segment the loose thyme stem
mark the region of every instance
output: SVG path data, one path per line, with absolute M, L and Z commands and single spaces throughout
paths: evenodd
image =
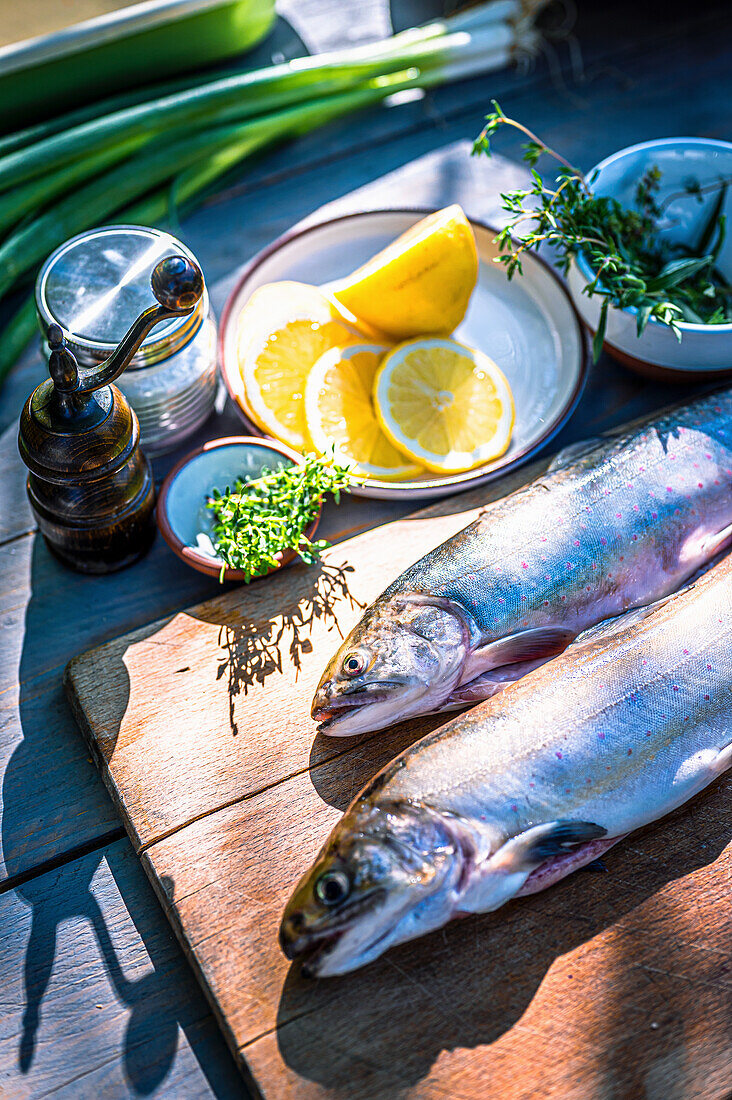
M 541 151 L 555 159 L 580 179 L 586 187 L 586 182 L 583 173 L 569 162 L 565 158 L 543 142 L 534 133 L 521 123 L 504 115 L 496 100 L 492 100 L 492 106 L 503 124 L 512 126 L 525 134 L 536 147 L 540 147 Z M 489 122 L 482 130 L 475 144 L 484 144 L 489 138 L 491 133 L 495 130 L 490 121 L 494 116 L 489 116 Z

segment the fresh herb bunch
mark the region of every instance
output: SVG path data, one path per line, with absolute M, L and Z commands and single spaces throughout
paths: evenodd
M 623 207 L 616 199 L 592 194 L 591 181 L 519 122 L 507 117 L 494 100 L 494 112 L 486 117 L 486 125 L 474 144 L 474 152 L 491 154 L 491 138 L 502 126 L 509 125 L 525 133 L 529 140 L 523 145 L 524 159 L 531 167 L 533 187 L 502 194 L 504 208 L 514 216 L 496 238 L 509 279 L 521 268 L 521 253 L 538 249 L 544 241 L 556 249 L 558 267 L 566 274 L 573 256 L 583 255 L 595 277 L 583 288 L 588 297 L 596 294 L 603 299 L 593 349 L 595 361 L 599 356 L 605 336 L 609 306 L 636 309 L 638 337 L 651 318 L 670 327 L 681 340 L 679 321 L 710 324 L 732 321 L 729 283 L 715 266 L 725 238 L 726 220 L 722 210 L 729 180 L 716 181 L 710 188 L 691 180 L 683 192 L 668 197 L 662 205 L 658 200 L 661 172 L 652 166 L 637 183 L 634 210 Z M 688 194 L 702 201 L 703 191 L 718 190 L 718 196 L 694 247 L 670 243 L 659 232 L 659 221 L 670 201 Z M 548 186 L 534 167 L 544 153 L 559 162 L 560 168 L 553 187 Z M 518 225 L 522 226 L 518 242 L 512 235 Z
M 276 554 L 287 549 L 295 549 L 306 563 L 310 564 L 330 545 L 326 540 L 310 541 L 304 532 L 317 515 L 324 497 L 331 493 L 337 502 L 350 480 L 350 468 L 312 454 L 307 454 L 303 465 L 284 466 L 276 470 L 264 469 L 260 477 L 246 480 L 238 479 L 232 491 L 229 487 L 222 493 L 214 489 L 207 503 L 215 515 L 212 540 L 216 552 L 228 566 L 244 572 L 246 582 L 267 572 L 278 565 Z M 224 577 L 224 566 L 219 579 Z

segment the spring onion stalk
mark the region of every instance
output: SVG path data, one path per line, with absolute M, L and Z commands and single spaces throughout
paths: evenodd
M 93 102 L 85 106 L 14 132 L 0 136 L 0 157 L 24 148 L 49 137 L 105 115 L 149 101 L 151 94 L 151 88 L 147 87 L 108 99 Z M 155 89 L 158 94 L 167 94 L 193 86 L 193 81 L 189 80 L 185 85 L 181 81 L 177 87 L 171 86 Z M 200 78 L 195 82 L 200 85 Z
M 122 221 L 134 224 L 155 224 L 165 221 L 169 215 L 172 197 L 176 204 L 191 203 L 200 196 L 219 178 L 243 160 L 276 139 L 275 127 L 259 127 L 258 132 L 251 125 L 241 128 L 240 138 L 236 141 L 228 134 L 224 145 L 180 174 L 174 182 L 174 191 L 165 188 L 151 194 L 121 212 Z M 0 384 L 25 347 L 37 332 L 37 323 L 34 298 L 32 294 L 3 328 L 3 339 L 0 343 Z M 280 136 L 307 132 L 309 119 L 317 124 L 327 121 L 327 108 L 322 104 L 295 112 L 289 112 Z M 61 232 L 58 243 L 86 227 L 77 225 Z M 342 101 L 328 105 L 334 118 L 343 113 L 344 105 Z M 358 101 L 352 99 L 352 108 L 365 105 L 361 96 Z M 18 234 L 21 245 L 27 242 L 27 233 Z M 150 185 L 150 174 L 145 174 L 145 190 Z M 82 195 L 82 207 L 86 210 L 90 209 Z M 5 293 L 0 277 L 0 293 Z M 92 218 L 87 225 L 93 225 L 96 219 Z M 39 232 L 39 226 L 35 223 L 35 232 Z M 0 250 L 0 264 L 1 259 L 4 246 Z
M 397 90 L 413 86 L 415 75 L 409 74 L 400 80 L 384 81 L 341 95 L 310 103 L 236 126 L 222 127 L 136 157 L 78 189 L 44 214 L 22 227 L 0 245 L 0 297 L 56 247 L 68 238 L 99 222 L 128 203 L 189 167 L 208 159 L 210 169 L 195 182 L 198 190 L 206 177 L 206 184 L 246 157 L 279 139 L 297 135 L 351 111 L 368 106 Z
M 243 137 L 244 126 L 220 128 L 132 159 L 78 189 L 6 239 L 0 247 L 0 298 L 4 295 L 17 281 L 66 239 L 103 220 L 123 205 L 169 178 L 173 164 L 179 170 L 234 140 Z M 269 140 L 270 128 L 265 122 L 249 123 L 253 149 Z
M 315 96 L 345 90 L 369 78 L 384 75 L 414 66 L 424 69 L 444 67 L 469 46 L 474 33 L 514 33 L 507 23 L 495 18 L 493 3 L 469 14 L 471 19 L 459 16 L 396 34 L 390 40 L 300 59 L 258 71 L 227 77 L 172 95 L 158 97 L 145 104 L 139 104 L 87 122 L 0 158 L 0 190 L 22 183 L 47 170 L 50 163 L 57 167 L 129 136 L 139 135 L 149 142 L 173 126 L 189 127 L 242 119 L 300 102 L 306 93 Z M 479 22 L 479 11 L 484 12 L 484 22 Z M 497 0 L 502 11 L 506 0 Z
M 314 67 L 315 58 L 303 59 L 310 64 L 300 66 L 295 62 L 214 82 L 174 96 L 164 97 L 92 120 L 0 158 L 0 192 L 16 186 L 46 173 L 50 164 L 57 168 L 134 136 L 144 144 L 155 142 L 173 126 L 184 132 L 232 121 L 242 121 L 299 103 L 303 100 L 350 89 L 366 79 L 405 68 L 414 56 L 422 65 L 438 64 L 444 48 L 444 43 L 428 41 L 424 44 L 410 43 L 400 57 L 357 60 L 348 64 L 322 64 Z
M 133 153 L 142 146 L 139 139 L 131 138 L 110 148 L 101 150 L 81 161 L 75 161 L 53 172 L 49 172 L 23 186 L 0 194 L 0 238 L 19 222 L 26 215 L 36 211 L 53 199 L 69 190 L 76 185 L 118 163 L 120 159 Z
M 247 152 L 285 136 L 325 122 L 342 114 L 368 105 L 394 92 L 408 87 L 431 86 L 444 80 L 452 71 L 449 65 L 440 70 L 421 72 L 414 67 L 404 73 L 379 78 L 354 91 L 330 97 L 241 124 L 197 132 L 174 143 L 141 153 L 73 192 L 8 238 L 0 247 L 0 298 L 21 277 L 65 239 L 106 218 L 113 212 L 201 159 L 215 154 L 243 140 Z M 493 68 L 506 57 L 502 49 L 488 53 L 482 35 L 463 35 L 468 40 L 461 43 L 462 51 L 457 61 L 462 77 L 479 67 L 482 72 L 487 61 Z
M 38 337 L 38 323 L 36 315 L 34 298 L 31 294 L 25 301 L 21 307 L 3 327 L 2 338 L 0 345 L 0 384 L 9 371 L 33 337 Z
M 159 97 L 171 95 L 201 85 L 202 77 L 200 75 L 135 89 L 100 100 L 96 100 L 83 106 L 27 127 L 22 130 L 0 135 L 0 158 L 11 152 L 24 148 L 53 135 L 106 115 L 150 101 L 151 96 Z

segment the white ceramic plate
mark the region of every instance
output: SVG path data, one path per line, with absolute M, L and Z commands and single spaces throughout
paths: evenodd
M 498 250 L 492 242 L 497 230 L 472 220 L 480 260 L 478 279 L 466 317 L 454 334 L 457 340 L 488 353 L 505 373 L 514 393 L 516 418 L 512 440 L 507 452 L 496 461 L 462 474 L 443 476 L 425 474 L 422 478 L 396 483 L 373 481 L 352 490 L 359 495 L 384 499 L 433 498 L 482 484 L 529 460 L 559 431 L 577 404 L 585 378 L 588 361 L 587 344 L 578 315 L 559 277 L 540 259 L 530 254 L 523 257 L 523 275 L 508 281 L 503 267 L 493 262 Z M 227 387 L 249 429 L 256 432 L 243 411 L 241 398 L 243 389 L 236 349 L 236 325 L 239 312 L 254 291 L 267 282 L 293 280 L 322 285 L 348 274 L 431 210 L 389 210 L 348 215 L 286 234 L 262 252 L 245 268 L 225 307 L 220 330 L 221 365 Z

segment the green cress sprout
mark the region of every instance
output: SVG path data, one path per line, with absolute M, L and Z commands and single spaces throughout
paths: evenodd
M 536 251 L 544 241 L 555 250 L 557 266 L 566 274 L 572 258 L 582 254 L 595 276 L 582 290 L 588 295 L 603 298 L 598 327 L 593 343 L 594 360 L 598 359 L 604 341 L 609 306 L 636 309 L 638 337 L 642 334 L 650 318 L 670 327 L 680 341 L 679 321 L 718 325 L 732 320 L 729 283 L 715 266 L 725 238 L 726 220 L 722 211 L 729 179 L 720 179 L 705 187 L 690 179 L 683 190 L 659 202 L 660 170 L 655 166 L 649 168 L 637 182 L 634 209 L 625 208 L 614 198 L 593 195 L 589 179 L 523 125 L 505 115 L 496 101 L 491 101 L 495 111 L 486 117 L 485 127 L 474 144 L 474 153 L 491 154 L 491 139 L 503 125 L 522 131 L 529 139 L 522 147 L 524 160 L 531 167 L 532 185 L 528 190 L 515 190 L 502 195 L 503 206 L 514 216 L 495 238 L 501 253 L 497 260 L 505 265 L 508 277 L 522 273 L 521 256 L 524 251 Z M 659 231 L 659 222 L 671 200 L 694 195 L 699 203 L 707 190 L 719 192 L 697 241 L 692 247 L 667 241 Z M 552 157 L 561 165 L 553 186 L 548 185 L 534 167 L 543 154 Z M 521 225 L 518 239 L 511 235 Z
M 215 551 L 225 564 L 221 569 L 220 580 L 224 580 L 225 566 L 244 571 L 246 583 L 278 566 L 277 553 L 289 549 L 294 549 L 307 564 L 311 564 L 330 545 L 326 540 L 310 541 L 304 532 L 317 516 L 324 497 L 330 493 L 338 503 L 341 490 L 346 489 L 351 479 L 349 467 L 336 464 L 333 459 L 307 454 L 302 465 L 283 466 L 276 470 L 264 469 L 257 479 L 237 480 L 232 491 L 229 487 L 222 493 L 214 489 L 207 503 L 215 516 L 211 538 Z

